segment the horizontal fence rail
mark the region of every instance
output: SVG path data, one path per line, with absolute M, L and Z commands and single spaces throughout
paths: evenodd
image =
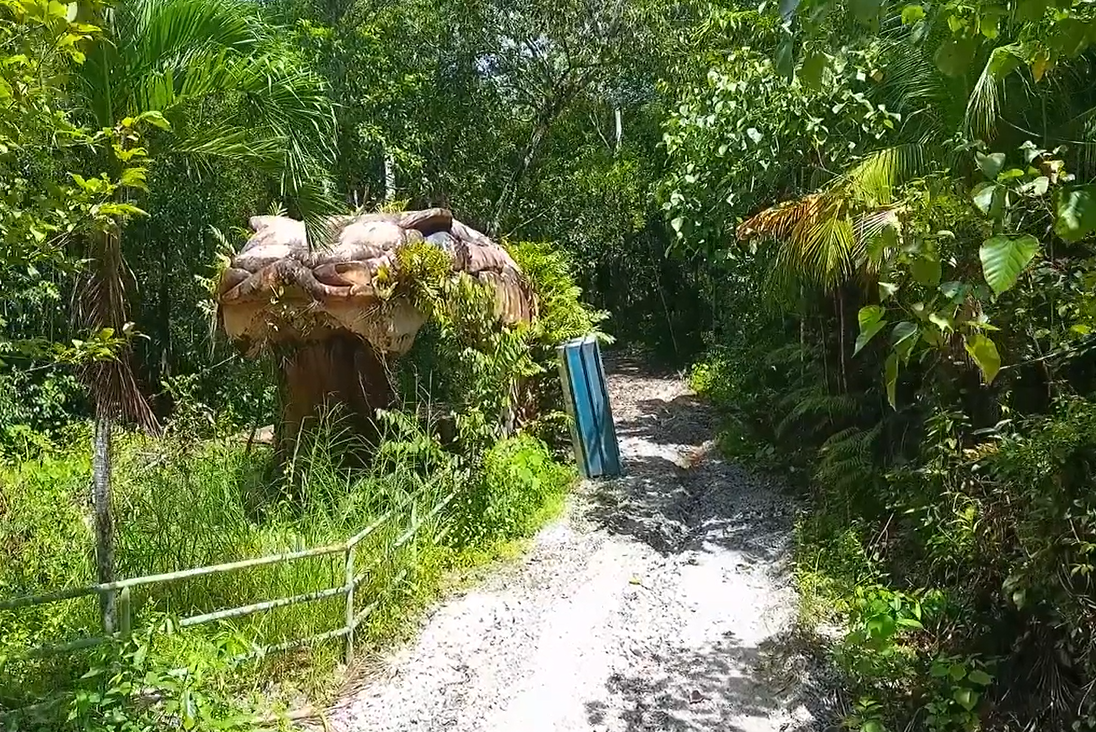
M 46 657 L 95 647 L 128 637 L 133 627 L 131 592 L 133 588 L 163 585 L 191 579 L 287 563 L 305 559 L 342 554 L 344 558 L 343 584 L 292 596 L 267 599 L 250 604 L 180 618 L 178 625 L 183 628 L 245 617 L 279 608 L 322 600 L 342 595 L 345 599 L 344 625 L 325 632 L 274 644 L 263 645 L 233 658 L 233 662 L 246 661 L 337 638 L 345 638 L 345 658 L 348 664 L 353 660 L 355 631 L 410 575 L 412 568 L 407 566 L 382 588 L 365 608 L 356 612 L 355 601 L 358 588 L 380 565 L 412 540 L 426 524 L 434 520 L 450 505 L 457 495 L 453 492 L 416 519 L 413 498 L 388 511 L 345 541 L 340 543 L 219 564 L 66 589 L 40 594 L 0 600 L 0 610 L 14 611 L 30 607 L 52 604 L 87 596 L 109 594 L 117 596 L 117 633 L 39 646 L 26 650 L 25 657 Z M 398 518 L 407 507 L 411 507 L 411 524 L 385 550 L 384 554 L 359 571 L 356 565 L 356 550 L 359 544 L 390 522 Z M 441 541 L 450 531 L 452 525 L 442 527 L 433 538 L 434 543 Z M 19 712 L 25 710 L 0 710 L 0 718 Z

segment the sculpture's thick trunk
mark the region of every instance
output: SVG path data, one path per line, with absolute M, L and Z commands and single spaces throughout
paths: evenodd
M 346 434 L 372 441 L 376 437 L 375 410 L 393 405 L 394 394 L 385 365 L 373 347 L 358 337 L 348 334 L 338 334 L 325 339 L 306 342 L 295 347 L 282 363 L 282 417 L 277 438 L 279 462 L 283 465 L 292 460 L 301 434 L 315 428 L 328 416 L 348 420 Z M 337 429 L 341 434 L 344 423 L 339 423 Z

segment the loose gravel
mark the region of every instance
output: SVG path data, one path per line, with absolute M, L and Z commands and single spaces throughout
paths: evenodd
M 479 587 L 440 605 L 426 621 L 416 640 L 397 650 L 328 715 L 331 728 L 343 732 L 656 732 L 803 732 L 822 729 L 803 654 L 793 649 L 796 599 L 787 568 L 794 504 L 777 486 L 722 460 L 713 448 L 713 416 L 676 375 L 652 375 L 627 359 L 608 361 L 610 395 L 625 465 L 624 478 L 582 484 L 562 517 L 541 531 L 524 557 L 498 571 Z

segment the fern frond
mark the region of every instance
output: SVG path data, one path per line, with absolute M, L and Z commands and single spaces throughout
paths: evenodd
M 860 409 L 860 401 L 856 396 L 848 394 L 831 394 L 821 390 L 818 386 L 812 385 L 790 394 L 781 401 L 781 407 L 790 408 L 788 412 L 778 424 L 775 431 L 778 436 L 786 437 L 797 429 L 808 425 L 813 428 L 831 426 L 856 417 Z
M 827 439 L 820 448 L 818 462 L 815 469 L 814 478 L 821 485 L 840 496 L 853 497 L 872 484 L 879 472 L 875 462 L 875 449 L 877 440 L 882 433 L 883 423 L 880 423 L 868 429 L 852 427 L 836 432 Z

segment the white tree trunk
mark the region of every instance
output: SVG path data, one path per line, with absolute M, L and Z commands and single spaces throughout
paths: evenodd
M 113 537 L 113 526 L 111 510 L 111 419 L 105 410 L 99 410 L 95 420 L 95 432 L 93 450 L 93 503 L 95 519 L 97 579 L 100 584 L 114 581 Z M 109 635 L 115 631 L 115 593 L 100 593 L 100 604 L 104 631 Z
M 384 155 L 385 196 L 385 202 L 391 202 L 395 200 L 395 174 L 394 161 L 392 156 L 386 147 Z
M 622 111 L 619 106 L 614 109 L 615 125 L 615 147 L 618 152 L 622 143 Z

